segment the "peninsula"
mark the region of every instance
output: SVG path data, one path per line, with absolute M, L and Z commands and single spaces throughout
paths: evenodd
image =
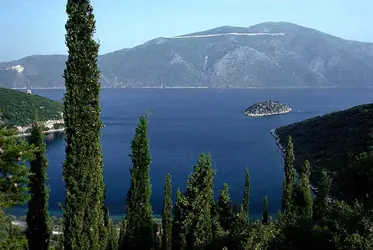
M 371 154 L 373 118 L 373 104 L 364 104 L 340 111 L 329 113 L 325 115 L 319 116 L 277 128 L 271 131 L 276 140 L 280 150 L 286 149 L 288 136 L 291 135 L 294 145 L 294 152 L 295 160 L 294 167 L 299 172 L 305 160 L 310 160 L 312 169 L 311 182 L 315 186 L 320 179 L 322 169 L 326 170 L 334 176 L 333 183 L 332 194 L 338 198 L 352 201 L 358 196 L 364 199 L 372 195 L 366 196 L 366 192 L 364 188 L 371 186 L 371 158 Z M 360 183 L 358 186 L 354 183 Z
M 17 129 L 18 133 L 26 136 L 29 132 L 32 123 L 35 117 L 35 112 L 37 112 L 39 121 L 44 123 L 44 128 L 42 129 L 46 132 L 62 131 L 64 127 L 64 123 L 62 115 L 63 109 L 62 103 L 43 97 L 15 90 L 0 88 L 0 124 L 4 124 L 8 127 Z
M 250 116 L 265 116 L 272 115 L 283 114 L 287 113 L 291 111 L 291 108 L 286 105 L 281 103 L 277 101 L 267 100 L 268 101 L 264 101 L 256 103 L 248 107 L 244 112 L 245 115 Z

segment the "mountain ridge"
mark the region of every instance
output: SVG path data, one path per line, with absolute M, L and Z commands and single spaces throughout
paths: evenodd
M 132 88 L 151 87 L 198 87 L 221 88 L 265 88 L 288 87 L 295 88 L 314 87 L 366 87 L 373 86 L 373 66 L 373 43 L 367 43 L 342 39 L 317 30 L 286 22 L 266 22 L 246 27 L 223 26 L 203 31 L 172 37 L 159 37 L 148 41 L 132 48 L 123 49 L 100 55 L 98 61 L 101 74 L 101 82 L 103 87 L 128 87 Z M 0 63 L 0 86 L 11 88 L 23 87 L 34 88 L 44 88 L 63 87 L 63 72 L 67 55 L 34 55 L 13 61 Z M 1 67 L 20 65 L 25 68 L 23 73 L 1 70 Z

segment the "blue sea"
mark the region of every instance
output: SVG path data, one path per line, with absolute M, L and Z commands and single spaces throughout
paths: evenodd
M 269 212 L 275 214 L 280 207 L 283 172 L 283 159 L 269 130 L 329 112 L 345 109 L 355 105 L 372 102 L 373 89 L 319 89 L 221 90 L 197 89 L 102 89 L 101 96 L 102 120 L 106 127 L 102 129 L 102 146 L 104 161 L 104 174 L 107 191 L 107 204 L 113 217 L 121 217 L 124 213 L 126 196 L 129 185 L 130 151 L 130 143 L 134 135 L 137 121 L 139 116 L 151 111 L 149 118 L 149 135 L 152 159 L 150 174 L 152 187 L 152 206 L 155 214 L 161 214 L 162 206 L 164 178 L 167 173 L 172 174 L 173 196 L 178 188 L 184 189 L 188 177 L 199 155 L 203 152 L 211 154 L 216 175 L 214 185 L 216 192 L 223 187 L 224 182 L 229 183 L 232 202 L 239 203 L 243 195 L 244 177 L 244 168 L 248 167 L 251 178 L 251 189 L 250 208 L 252 216 L 260 216 L 262 207 L 262 199 L 266 194 L 269 198 Z M 48 183 L 51 189 L 50 200 L 50 208 L 52 216 L 62 214 L 58 203 L 63 203 L 65 192 L 61 176 L 65 145 L 63 133 L 47 135 L 47 156 L 49 160 Z M 282 115 L 262 117 L 248 117 L 243 115 L 244 109 L 256 102 L 269 99 L 279 101 L 288 105 L 294 110 L 290 113 Z M 32 90 L 35 94 L 61 101 L 65 90 Z M 26 214 L 25 207 L 11 210 L 14 215 Z

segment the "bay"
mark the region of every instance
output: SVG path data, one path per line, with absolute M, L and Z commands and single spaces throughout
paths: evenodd
M 258 217 L 261 212 L 263 196 L 268 195 L 270 213 L 275 214 L 280 207 L 283 172 L 283 160 L 270 131 L 274 128 L 330 112 L 345 109 L 355 105 L 372 102 L 373 89 L 260 89 L 238 90 L 184 89 L 102 89 L 101 94 L 102 121 L 105 125 L 101 140 L 104 162 L 104 174 L 107 191 L 106 203 L 109 207 L 111 215 L 119 217 L 124 213 L 125 200 L 129 185 L 130 151 L 130 143 L 134 135 L 138 117 L 150 111 L 149 122 L 149 135 L 152 159 L 150 173 L 152 188 L 152 204 L 154 213 L 160 215 L 162 207 L 164 177 L 168 173 L 172 174 L 173 196 L 177 188 L 184 189 L 188 177 L 200 153 L 205 152 L 211 154 L 216 173 L 215 180 L 215 195 L 225 182 L 229 183 L 232 200 L 238 204 L 243 196 L 244 174 L 245 167 L 249 167 L 251 178 L 251 190 L 250 209 L 253 216 Z M 63 203 L 65 192 L 62 177 L 62 164 L 64 160 L 64 135 L 59 133 L 47 135 L 47 156 L 49 160 L 48 183 L 51 189 L 50 200 L 50 210 L 54 216 L 62 213 L 57 203 Z M 288 105 L 293 109 L 291 113 L 276 116 L 248 117 L 242 114 L 247 107 L 256 102 L 264 100 L 276 100 Z M 34 94 L 61 101 L 65 90 L 32 90 Z M 26 207 L 11 210 L 14 215 L 24 214 Z

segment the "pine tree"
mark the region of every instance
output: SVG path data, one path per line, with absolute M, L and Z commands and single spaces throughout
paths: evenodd
M 32 126 L 30 143 L 35 146 L 34 155 L 35 153 L 34 159 L 30 161 L 29 190 L 31 197 L 28 204 L 27 223 L 27 229 L 26 233 L 28 240 L 28 246 L 30 250 L 40 250 L 49 249 L 49 246 L 51 234 L 50 221 L 48 211 L 49 190 L 46 184 L 47 177 L 46 170 L 48 166 L 48 162 L 45 155 L 46 149 L 46 145 L 44 141 L 44 137 L 42 131 L 42 126 L 35 121 Z
M 163 206 L 162 225 L 162 249 L 165 250 L 172 250 L 172 214 L 171 185 L 171 176 L 172 175 L 168 174 L 166 176 L 164 190 L 164 202 Z
M 32 150 L 24 139 L 21 139 L 14 136 L 18 133 L 15 130 L 9 129 L 2 125 L 0 125 L 0 195 L 0 214 L 4 208 L 9 208 L 25 204 L 29 200 L 29 195 L 27 194 L 28 186 L 28 177 L 29 171 L 26 166 L 26 162 L 33 157 Z
M 266 195 L 263 200 L 263 205 L 262 220 L 262 224 L 267 224 L 269 223 L 269 219 L 268 204 L 268 198 Z
M 152 210 L 150 202 L 151 194 L 151 190 L 149 173 L 149 169 L 151 161 L 150 152 L 147 135 L 148 129 L 148 125 L 147 116 L 141 116 L 138 123 L 135 136 L 131 144 L 131 148 L 132 152 L 130 156 L 132 161 L 132 168 L 130 169 L 131 179 L 131 185 L 127 197 L 126 212 L 127 226 L 126 243 L 128 248 L 133 249 L 154 249 L 154 237 L 152 215 Z
M 291 136 L 289 136 L 288 139 L 288 143 L 285 154 L 284 165 L 284 173 L 283 188 L 282 203 L 281 212 L 284 214 L 290 213 L 292 211 L 293 197 L 295 182 L 295 176 L 296 174 L 294 168 L 294 158 L 293 145 Z
M 102 126 L 100 115 L 99 99 L 100 85 L 99 81 L 100 75 L 97 65 L 97 61 L 99 46 L 97 42 L 93 40 L 95 29 L 95 20 L 92 7 L 89 0 L 68 0 L 66 8 L 67 15 L 66 32 L 66 43 L 69 55 L 64 73 L 66 92 L 64 98 L 64 118 L 66 130 L 66 157 L 63 167 L 63 178 L 65 182 L 66 192 L 64 210 L 64 244 L 65 250 L 74 249 L 104 249 L 106 242 L 99 239 L 106 238 L 106 229 L 104 223 L 104 190 L 103 165 L 100 141 L 100 130 Z
M 227 183 L 224 183 L 224 187 L 223 188 L 219 193 L 219 197 L 217 202 L 217 206 L 219 221 L 220 224 L 223 229 L 224 230 L 229 232 L 232 231 L 234 224 L 235 215 L 232 207 L 231 200 L 229 192 L 229 187 Z
M 230 232 L 223 229 L 220 222 L 220 218 L 218 205 L 219 204 L 215 203 L 212 209 L 211 215 L 212 225 L 212 236 L 213 234 L 212 245 L 208 248 L 214 249 L 221 248 L 227 245 L 227 241 Z
M 242 199 L 240 215 L 244 221 L 249 222 L 249 211 L 250 193 L 250 176 L 249 171 L 246 167 L 245 172 L 245 182 L 243 199 Z
M 321 178 L 317 186 L 317 192 L 313 205 L 313 212 L 314 220 L 317 222 L 327 214 L 329 210 L 328 195 L 329 194 L 332 180 L 331 179 L 328 175 L 327 171 L 324 168 L 321 173 Z
M 301 170 L 300 177 L 297 188 L 296 193 L 295 205 L 298 211 L 298 214 L 303 218 L 307 220 L 311 220 L 312 218 L 312 205 L 313 207 L 312 192 L 310 182 L 309 180 L 311 171 L 310 168 L 310 164 L 308 160 L 306 160 Z

